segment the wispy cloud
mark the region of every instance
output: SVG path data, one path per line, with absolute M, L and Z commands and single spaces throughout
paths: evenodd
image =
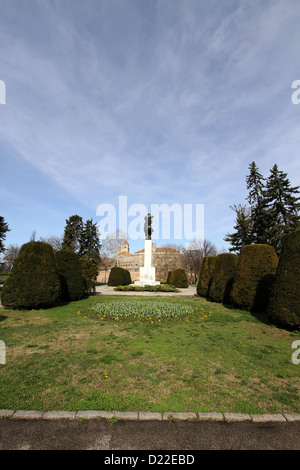
M 1 77 L 7 85 L 7 104 L 0 108 L 0 137 L 3 144 L 30 165 L 26 177 L 30 182 L 31 175 L 30 166 L 36 168 L 72 198 L 88 207 L 91 212 L 102 202 L 115 201 L 119 194 L 127 194 L 133 202 L 176 202 L 205 203 L 208 223 L 206 227 L 212 239 L 216 230 L 214 220 L 233 220 L 228 204 L 243 202 L 245 177 L 249 163 L 254 159 L 265 173 L 275 162 L 290 175 L 294 185 L 300 184 L 299 159 L 299 107 L 291 104 L 291 81 L 299 79 L 300 59 L 298 54 L 300 9 L 298 0 L 281 0 L 261 2 L 160 0 L 149 2 L 130 0 L 95 1 L 83 2 L 78 1 L 20 2 L 12 0 L 2 2 L 1 19 Z

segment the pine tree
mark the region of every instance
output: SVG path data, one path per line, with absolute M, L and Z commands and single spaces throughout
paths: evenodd
M 296 196 L 299 192 L 299 187 L 292 187 L 286 173 L 279 170 L 276 163 L 271 170 L 269 178 L 267 180 L 265 194 L 265 201 L 268 220 L 268 228 L 266 229 L 268 241 L 275 249 L 278 254 L 280 253 L 282 246 L 282 240 L 286 234 L 300 227 L 300 217 L 298 213 L 300 206 L 300 198 Z
M 6 232 L 10 230 L 7 223 L 5 221 L 4 217 L 0 216 L 0 253 L 4 252 L 5 250 L 4 245 L 4 241 L 6 237 Z
M 260 172 L 254 160 L 249 166 L 250 174 L 246 177 L 246 181 L 248 192 L 249 190 L 248 196 L 246 199 L 250 206 L 252 224 L 250 240 L 251 243 L 267 243 L 266 234 L 266 229 L 267 229 L 269 220 L 265 205 L 264 188 L 264 183 L 265 179 Z
M 242 247 L 245 245 L 252 243 L 252 229 L 253 223 L 250 210 L 244 205 L 238 205 L 230 206 L 230 208 L 236 212 L 236 219 L 234 227 L 235 231 L 234 233 L 225 235 L 224 240 L 230 243 L 233 246 L 228 250 L 231 252 L 233 251 L 239 253 Z
M 98 231 L 97 224 L 93 223 L 93 219 L 89 219 L 91 220 L 87 220 L 81 232 L 79 240 L 80 246 L 79 253 L 79 257 L 84 258 L 98 262 L 100 261 L 100 250 L 101 246 Z
M 286 234 L 300 227 L 300 217 L 298 213 L 300 208 L 300 198 L 296 196 L 299 192 L 299 187 L 292 187 L 286 173 L 278 170 L 278 165 L 274 165 L 267 180 L 261 175 L 254 161 L 249 166 L 250 172 L 246 179 L 247 187 L 249 193 L 246 199 L 249 204 L 249 208 L 244 205 L 230 206 L 236 212 L 235 233 L 225 235 L 224 240 L 230 243 L 232 246 L 229 251 L 239 252 L 244 245 L 251 244 L 268 244 L 273 246 L 278 254 L 280 254 L 283 239 Z
M 66 249 L 78 253 L 80 248 L 79 242 L 81 235 L 83 227 L 83 222 L 81 217 L 77 215 L 72 215 L 66 222 L 66 223 L 62 245 L 62 249 Z

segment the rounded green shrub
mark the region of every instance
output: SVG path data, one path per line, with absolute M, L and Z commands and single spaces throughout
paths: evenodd
M 300 329 L 300 239 L 300 230 L 297 230 L 285 236 L 274 283 L 270 295 L 267 310 L 268 317 L 275 323 L 289 329 Z
M 231 300 L 232 304 L 241 309 L 257 312 L 266 312 L 267 304 L 273 282 L 278 264 L 278 259 L 274 247 L 266 244 L 255 244 L 244 246 L 241 251 L 231 294 Z
M 83 277 L 82 278 L 81 265 L 78 256 L 73 252 L 69 250 L 61 250 L 57 251 L 55 255 L 56 267 L 57 272 L 60 278 L 61 286 L 61 301 L 72 301 L 82 299 L 85 293 L 85 287 Z
M 108 286 L 118 286 L 127 285 L 131 284 L 131 279 L 130 272 L 127 270 L 123 268 L 119 267 L 113 267 L 110 272 L 108 282 Z
M 171 274 L 169 281 L 169 284 L 179 288 L 187 288 L 189 284 L 188 285 L 188 281 L 185 270 L 183 268 L 179 268 L 172 271 Z
M 203 297 L 207 297 L 210 288 L 212 277 L 216 262 L 217 257 L 215 256 L 204 257 L 202 264 L 199 276 L 199 278 L 197 286 L 197 293 L 198 295 Z
M 238 255 L 230 253 L 221 253 L 216 258 L 215 267 L 212 275 L 210 289 L 209 287 L 208 295 L 209 299 L 218 302 L 222 302 L 226 304 L 230 303 L 230 294 L 232 289 L 233 281 L 237 266 L 238 262 Z
M 59 277 L 56 271 L 54 253 L 53 248 L 48 243 L 31 241 L 22 246 L 13 266 L 12 273 L 5 283 L 2 292 L 1 302 L 5 307 L 15 309 L 35 309 L 51 307 L 57 303 L 60 299 L 61 290 Z

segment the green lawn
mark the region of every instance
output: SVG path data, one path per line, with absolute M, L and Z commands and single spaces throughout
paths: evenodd
M 268 324 L 263 316 L 256 317 L 247 312 L 233 309 L 195 297 L 134 297 L 100 295 L 47 310 L 17 312 L 0 309 L 0 339 L 6 343 L 6 365 L 0 365 L 0 409 L 72 410 L 169 411 L 206 411 L 262 413 L 299 412 L 300 366 L 292 363 L 292 342 L 300 338 L 299 334 L 286 331 Z M 121 320 L 93 314 L 91 308 L 94 303 L 116 301 L 136 302 L 142 299 L 173 302 L 197 306 L 198 310 L 193 314 L 174 319 L 162 320 L 155 318 Z

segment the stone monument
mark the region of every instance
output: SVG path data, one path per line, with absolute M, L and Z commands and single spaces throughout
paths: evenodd
M 158 285 L 161 283 L 155 280 L 155 267 L 152 267 L 152 238 L 151 238 L 153 230 L 152 225 L 152 220 L 153 216 L 148 213 L 145 217 L 144 229 L 145 235 L 144 263 L 144 267 L 140 267 L 140 280 L 135 282 L 134 284 L 139 286 L 152 285 Z

